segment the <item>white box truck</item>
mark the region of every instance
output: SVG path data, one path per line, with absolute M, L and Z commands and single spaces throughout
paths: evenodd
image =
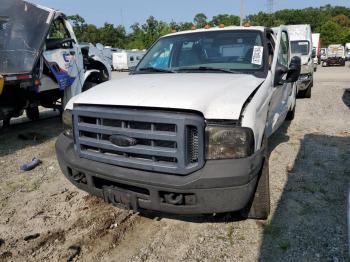
M 323 62 L 322 66 L 345 66 L 346 62 L 345 48 L 343 45 L 339 44 L 331 44 L 327 49 L 327 59 Z
M 313 85 L 314 61 L 313 59 L 317 56 L 313 51 L 313 44 L 312 37 L 311 26 L 307 24 L 303 25 L 289 25 L 288 28 L 291 44 L 291 49 L 293 56 L 300 56 L 302 63 L 301 75 L 297 84 L 298 92 L 298 96 L 302 98 L 311 98 L 311 94 Z
M 350 43 L 348 43 L 345 45 L 346 59 L 348 61 L 350 61 Z
M 113 69 L 117 71 L 127 71 L 131 70 L 136 67 L 146 52 L 141 50 L 134 50 L 128 51 L 130 50 L 123 50 L 125 51 L 117 52 L 113 53 Z

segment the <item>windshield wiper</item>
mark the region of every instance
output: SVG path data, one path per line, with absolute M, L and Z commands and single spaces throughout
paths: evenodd
M 169 73 L 175 73 L 175 71 L 171 70 L 164 69 L 153 67 L 146 67 L 144 68 L 139 68 L 138 71 L 147 72 L 154 72 Z
M 242 72 L 233 70 L 220 68 L 216 68 L 210 67 L 201 66 L 199 67 L 194 67 L 180 68 L 175 71 L 181 72 L 179 71 L 210 71 L 219 72 L 235 74 L 242 74 Z

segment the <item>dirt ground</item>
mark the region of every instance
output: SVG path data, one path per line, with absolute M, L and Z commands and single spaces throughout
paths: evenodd
M 318 69 L 312 99 L 302 99 L 297 101 L 296 119 L 291 123 L 287 123 L 268 141 L 271 152 L 270 165 L 270 183 L 272 198 L 272 212 L 268 221 L 242 220 L 235 214 L 200 217 L 141 215 L 113 207 L 75 188 L 62 175 L 55 157 L 54 143 L 62 128 L 56 113 L 45 112 L 41 115 L 46 119 L 35 122 L 16 120 L 13 126 L 0 132 L 0 261 L 206 261 L 348 261 L 347 232 L 347 198 L 350 174 L 350 66 Z M 40 158 L 44 163 L 34 170 L 26 173 L 20 172 L 20 165 L 29 161 L 34 157 Z M 126 74 L 118 74 L 114 76 L 123 78 Z

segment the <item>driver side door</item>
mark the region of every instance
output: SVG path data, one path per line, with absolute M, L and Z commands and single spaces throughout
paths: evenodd
M 271 102 L 270 101 L 269 120 L 270 134 L 274 133 L 283 123 L 286 116 L 288 112 L 288 99 L 291 94 L 292 90 L 292 83 L 285 83 L 289 66 L 291 53 L 290 52 L 290 44 L 287 29 L 281 29 L 277 36 L 277 44 L 276 49 L 275 56 L 272 68 L 273 76 L 273 83 Z
M 53 89 L 59 89 L 70 93 L 70 97 L 75 95 L 75 90 L 80 90 L 83 83 L 81 81 L 83 78 L 84 71 L 82 55 L 74 34 L 68 22 L 62 18 L 58 18 L 52 22 L 47 39 L 47 42 L 63 42 L 66 40 L 72 40 L 49 48 L 47 43 L 47 47 L 43 53 L 44 64 L 46 65 L 51 73 L 50 76 L 43 75 L 41 83 L 43 83 L 40 91 L 45 91 Z

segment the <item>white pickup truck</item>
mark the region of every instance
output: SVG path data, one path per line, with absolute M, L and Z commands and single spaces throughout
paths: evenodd
M 298 80 L 301 68 L 300 57 L 291 57 L 290 44 L 287 27 L 281 26 L 275 34 L 271 29 L 263 27 L 229 27 L 194 30 L 171 34 L 161 38 L 155 43 L 129 77 L 104 83 L 70 100 L 63 115 L 66 128 L 56 143 L 57 158 L 64 174 L 74 185 L 111 203 L 135 210 L 149 210 L 179 214 L 202 214 L 227 212 L 240 210 L 245 217 L 266 219 L 270 209 L 269 186 L 269 164 L 268 139 L 282 124 L 286 119 L 293 120 L 296 104 L 296 89 L 294 82 Z

